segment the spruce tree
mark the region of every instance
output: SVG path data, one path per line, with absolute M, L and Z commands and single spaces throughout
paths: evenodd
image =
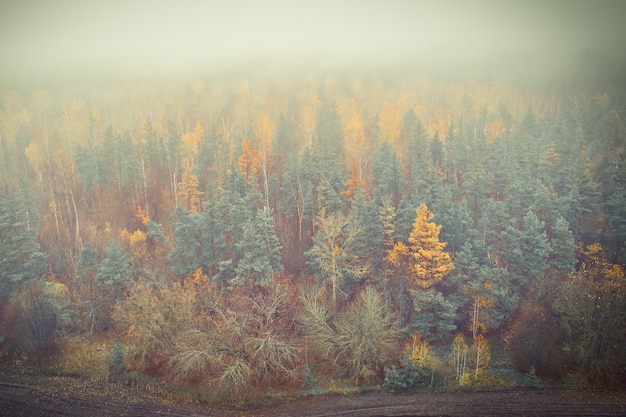
M 572 234 L 569 228 L 569 223 L 563 217 L 559 217 L 556 221 L 552 231 L 551 248 L 551 253 L 549 257 L 549 263 L 552 268 L 560 273 L 565 274 L 572 272 L 576 263 L 574 256 L 576 248 L 576 244 Z
M 200 213 L 189 213 L 183 208 L 179 206 L 176 210 L 174 217 L 175 219 L 173 236 L 174 240 L 174 246 L 170 252 L 168 258 L 172 271 L 177 274 L 184 277 L 189 275 L 196 269 L 202 266 L 203 244 L 202 228 L 203 218 Z
M 231 288 L 237 285 L 243 285 L 250 282 L 255 285 L 262 285 L 266 286 L 271 285 L 274 273 L 282 271 L 282 267 L 280 255 L 281 246 L 279 241 L 275 234 L 273 219 L 268 210 L 258 209 L 255 217 L 247 222 L 243 228 L 243 236 L 241 241 L 235 244 L 243 256 L 239 261 L 235 270 L 236 276 L 229 282 Z
M 111 243 L 106 250 L 106 257 L 100 264 L 95 279 L 99 282 L 110 287 L 118 287 L 124 284 L 126 280 L 130 277 L 132 271 L 129 262 L 129 258 L 124 249 L 119 246 L 115 243 Z
M 30 204 L 21 196 L 11 195 L 7 192 L 0 191 L 0 298 L 10 296 L 16 286 L 25 281 L 41 278 L 46 266 L 46 255 L 40 251 L 40 246 L 36 239 L 37 214 Z

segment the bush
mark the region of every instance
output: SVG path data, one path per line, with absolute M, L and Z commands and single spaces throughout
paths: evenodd
M 125 371 L 124 361 L 125 351 L 122 345 L 118 342 L 116 342 L 111 350 L 108 363 L 109 367 L 109 373 L 116 376 L 122 375 Z
M 382 371 L 386 361 L 390 358 L 399 338 L 401 331 L 398 317 L 390 310 L 382 295 L 375 289 L 368 287 L 361 292 L 356 300 L 343 312 L 331 319 L 328 309 L 321 303 L 317 296 L 310 294 L 303 295 L 304 312 L 300 318 L 300 322 L 312 344 L 320 355 L 325 358 L 332 364 L 339 376 L 349 376 L 357 380 L 371 380 Z
M 519 382 L 520 386 L 531 388 L 540 388 L 544 385 L 538 377 L 535 372 L 535 368 L 531 366 L 531 367 L 527 373 L 522 375 Z
M 518 316 L 511 328 L 506 338 L 509 343 L 508 348 L 511 353 L 512 361 L 519 373 L 528 373 L 532 367 L 539 377 L 556 379 L 563 377 L 567 368 L 567 356 L 563 354 L 562 347 L 565 342 L 564 332 L 557 319 L 547 308 L 534 303 L 524 302 L 520 307 Z
M 67 289 L 62 283 L 39 280 L 34 280 L 23 284 L 20 290 L 11 298 L 11 303 L 4 312 L 2 325 L 6 333 L 6 340 L 9 350 L 14 354 L 21 352 L 42 359 L 49 358 L 51 353 L 56 349 L 55 340 L 59 330 L 70 325 L 76 315 L 74 311 L 67 308 L 69 304 L 69 297 Z
M 391 392 L 411 390 L 423 384 L 424 378 L 423 374 L 415 369 L 399 368 L 393 367 L 384 367 L 385 377 L 383 387 L 384 389 Z

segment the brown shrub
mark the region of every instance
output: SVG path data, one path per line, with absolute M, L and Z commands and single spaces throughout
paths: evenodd
M 512 361 L 518 371 L 525 374 L 534 366 L 537 376 L 544 378 L 557 379 L 563 377 L 567 369 L 567 355 L 564 354 L 563 349 L 565 339 L 563 330 L 559 323 L 558 318 L 553 316 L 548 309 L 540 305 L 528 302 L 523 302 L 520 307 L 518 316 L 505 338 L 508 343 L 508 347 L 512 355 Z

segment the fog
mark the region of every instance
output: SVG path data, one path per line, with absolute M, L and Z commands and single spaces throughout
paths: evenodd
M 200 1 L 86 1 L 66 0 L 41 2 L 9 0 L 0 4 L 0 50 L 3 77 L 47 74 L 127 72 L 162 73 L 223 68 L 236 65 L 255 65 L 260 62 L 277 68 L 312 67 L 351 65 L 390 69 L 408 67 L 436 72 L 498 74 L 560 75 L 581 68 L 621 70 L 624 57 L 626 2 L 565 0 L 551 1 L 422 1 L 400 0 L 376 1 L 367 0 L 329 1 L 246 0 Z

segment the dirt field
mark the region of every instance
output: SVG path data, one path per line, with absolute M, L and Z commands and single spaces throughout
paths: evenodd
M 0 369 L 0 416 L 140 416 L 269 416 L 302 416 L 306 417 L 329 416 L 626 416 L 626 392 L 603 392 L 552 390 L 521 390 L 466 392 L 422 392 L 414 394 L 367 394 L 348 396 L 322 396 L 302 398 L 288 404 L 253 408 L 217 408 L 199 404 L 174 403 L 149 392 L 113 383 L 99 382 L 78 378 L 36 375 L 25 375 Z

